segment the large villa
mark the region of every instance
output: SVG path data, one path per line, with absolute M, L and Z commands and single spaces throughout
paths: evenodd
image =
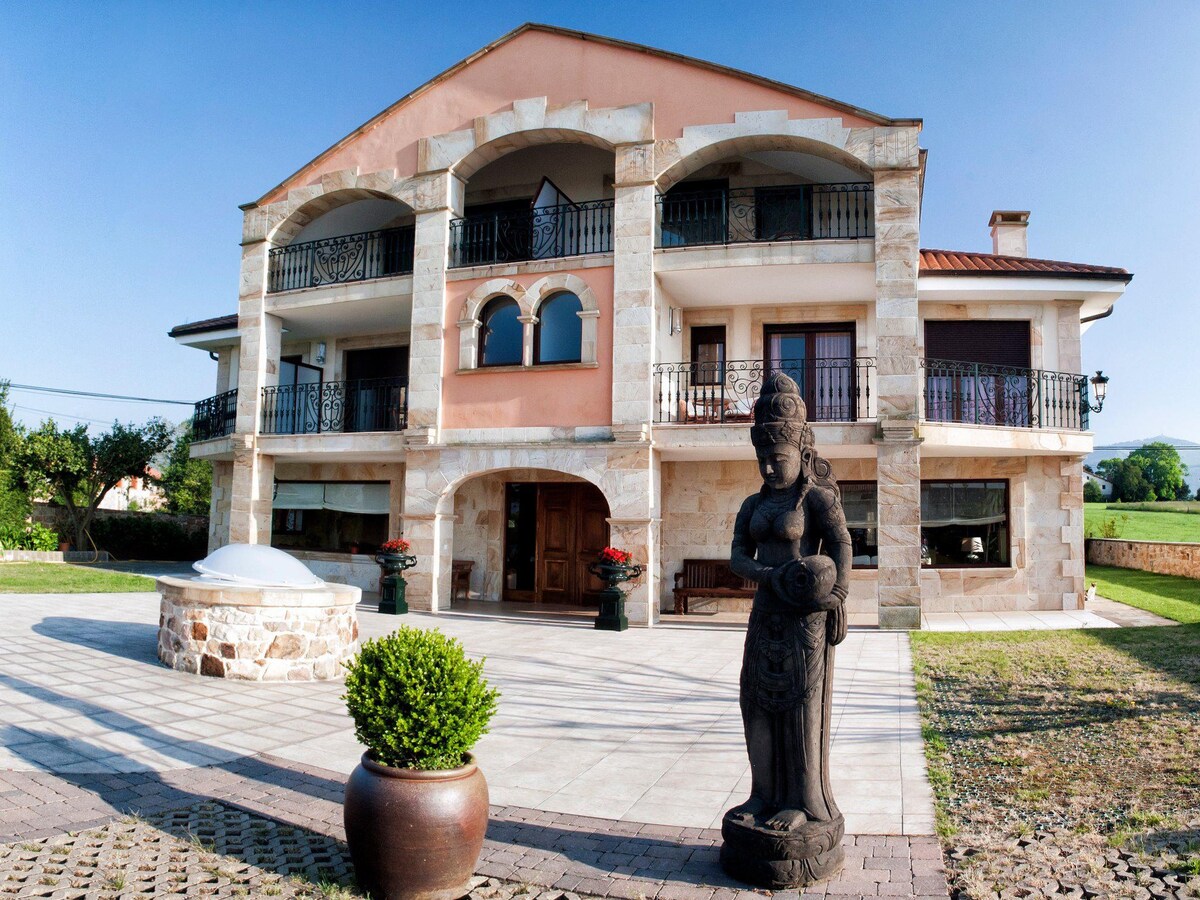
M 734 514 L 761 483 L 747 429 L 764 373 L 783 369 L 800 384 L 817 442 L 840 482 L 855 555 L 849 606 L 855 622 L 918 628 L 922 612 L 1077 609 L 1084 590 L 1082 462 L 1094 445 L 1088 419 L 1099 399 L 1081 364 L 1082 335 L 1109 315 L 1132 276 L 1122 268 L 1033 258 L 1027 248 L 1028 211 L 980 209 L 974 246 L 990 226 L 992 253 L 921 248 L 921 204 L 927 172 L 919 119 L 888 117 L 744 72 L 631 43 L 543 25 L 524 25 L 415 89 L 246 206 L 235 312 L 173 328 L 172 338 L 215 359 L 215 396 L 196 404 L 192 453 L 214 466 L 210 548 L 233 542 L 274 545 L 295 554 L 324 579 L 374 588 L 379 573 L 371 554 L 383 541 L 404 534 L 419 561 L 407 574 L 410 606 L 437 611 L 457 600 L 588 607 L 602 586 L 586 568 L 606 544 L 630 550 L 646 573 L 628 586 L 629 621 L 649 626 L 674 605 L 672 587 L 686 560 L 728 559 Z

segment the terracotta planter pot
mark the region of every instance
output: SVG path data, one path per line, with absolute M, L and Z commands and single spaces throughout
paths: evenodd
M 451 770 L 430 771 L 390 768 L 374 762 L 365 753 L 347 783 L 344 804 L 345 831 L 359 886 L 377 900 L 456 900 L 468 893 L 468 885 L 480 853 L 488 820 L 489 802 L 486 779 L 474 763 Z

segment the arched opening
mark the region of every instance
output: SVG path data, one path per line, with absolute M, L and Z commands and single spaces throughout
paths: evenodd
M 457 488 L 453 500 L 455 519 L 453 563 L 459 577 L 451 592 L 451 603 L 458 607 L 473 602 L 510 604 L 562 610 L 595 610 L 603 584 L 586 570 L 609 541 L 609 504 L 598 487 L 583 479 L 556 471 L 516 469 L 495 471 L 470 478 Z
M 414 214 L 406 204 L 388 197 L 369 195 L 357 190 L 336 193 L 318 198 L 299 210 L 275 231 L 274 240 L 277 245 L 270 251 L 269 292 L 275 292 L 409 274 L 413 271 Z
M 463 217 L 451 221 L 451 264 L 456 267 L 559 257 L 612 251 L 613 182 L 616 162 L 613 151 L 581 143 L 559 143 L 534 145 L 510 152 L 476 169 L 466 182 Z
M 659 219 L 657 247 L 675 247 L 753 242 L 867 238 L 874 235 L 873 188 L 870 172 L 846 154 L 820 152 L 808 142 L 767 137 L 733 139 L 698 152 L 676 164 L 659 178 Z
M 483 308 L 480 319 L 480 366 L 521 365 L 523 356 L 523 326 L 520 320 L 520 307 L 515 299 L 503 295 L 490 300 Z
M 536 312 L 538 320 L 534 335 L 534 364 L 576 363 L 581 361 L 583 329 L 583 321 L 579 314 L 583 308 L 580 298 L 569 290 L 554 294 L 543 301 Z

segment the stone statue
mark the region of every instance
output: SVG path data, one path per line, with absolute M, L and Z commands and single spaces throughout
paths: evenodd
M 813 435 L 796 382 L 780 372 L 769 374 L 754 408 L 752 435 L 764 487 L 744 501 L 736 518 L 731 553 L 731 570 L 758 583 L 748 624 L 740 686 L 740 701 L 752 778 L 750 799 L 728 811 L 723 818 L 721 862 L 730 876 L 766 888 L 797 887 L 830 877 L 842 866 L 844 822 L 832 796 L 828 772 L 834 647 L 847 636 L 845 605 L 852 555 L 839 489 L 828 462 L 815 453 Z

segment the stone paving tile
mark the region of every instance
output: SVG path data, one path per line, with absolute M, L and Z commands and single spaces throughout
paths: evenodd
M 105 826 L 132 812 L 174 838 L 191 833 L 204 840 L 236 842 L 234 833 L 270 822 L 285 836 L 295 836 L 313 850 L 293 865 L 277 860 L 264 868 L 260 858 L 241 862 L 279 876 L 325 867 L 343 881 L 348 877 L 342 823 L 343 775 L 270 757 L 247 757 L 219 766 L 158 772 L 63 775 L 45 772 L 0 772 L 0 841 L 10 844 L 0 854 L 0 896 L 5 896 L 4 879 L 14 870 L 19 882 L 27 859 L 11 847 L 40 842 L 52 845 L 65 834 Z M 506 882 L 480 886 L 481 895 L 501 900 L 518 894 L 522 884 L 595 897 L 628 900 L 729 900 L 763 896 L 726 877 L 718 864 L 719 830 L 635 823 L 508 806 L 494 806 L 477 874 Z M 804 897 L 947 896 L 939 846 L 935 837 L 864 835 L 846 837 L 846 869 L 834 880 L 803 892 Z M 84 840 L 88 846 L 110 846 L 117 830 Z M 212 896 L 231 896 L 242 882 L 230 877 Z M 226 843 L 211 848 L 219 855 L 227 854 Z M 298 887 L 285 896 L 308 896 Z M 274 833 L 263 841 L 282 840 Z M 214 821 L 197 825 L 206 816 Z

